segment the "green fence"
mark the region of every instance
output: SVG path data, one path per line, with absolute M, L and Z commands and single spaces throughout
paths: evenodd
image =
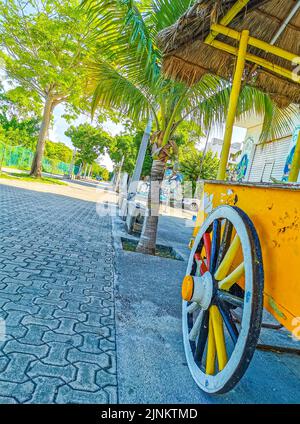
M 5 167 L 9 167 L 24 170 L 30 170 L 31 164 L 34 156 L 34 152 L 22 146 L 11 146 L 0 142 L 0 166 Z M 62 175 L 69 174 L 70 168 L 70 164 L 59 161 L 60 160 L 51 159 L 44 157 L 42 163 L 43 172 Z M 74 174 L 77 174 L 79 170 L 79 166 L 74 166 L 73 171 Z

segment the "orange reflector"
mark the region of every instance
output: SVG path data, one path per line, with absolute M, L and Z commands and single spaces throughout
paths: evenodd
M 182 296 L 183 300 L 188 301 L 190 301 L 192 298 L 194 290 L 194 284 L 193 277 L 189 275 L 188 275 L 183 279 L 182 288 Z

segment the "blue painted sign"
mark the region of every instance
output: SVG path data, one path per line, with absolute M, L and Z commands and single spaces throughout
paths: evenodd
M 298 125 L 295 129 L 293 135 L 291 145 L 289 151 L 284 168 L 283 173 L 282 181 L 288 181 L 288 179 L 295 151 L 296 145 L 298 139 L 298 135 L 300 130 L 300 125 Z

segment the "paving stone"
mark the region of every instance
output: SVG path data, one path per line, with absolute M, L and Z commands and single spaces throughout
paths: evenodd
M 39 318 L 46 319 L 50 319 L 50 320 L 55 318 L 54 315 L 54 313 L 57 309 L 56 305 L 44 304 L 40 306 L 39 309 L 38 313 L 34 314 L 34 317 Z
M 16 310 L 11 310 L 7 312 L 7 315 L 5 319 L 6 323 L 6 325 L 11 327 L 15 326 L 19 326 L 22 320 L 25 316 L 28 316 L 28 312 L 24 311 Z
M 66 318 L 73 319 L 78 322 L 79 321 L 83 322 L 86 320 L 87 316 L 87 314 L 85 313 L 72 312 L 64 310 L 56 310 L 54 313 L 54 317 L 57 318 Z
M 40 318 L 34 315 L 29 316 L 28 314 L 27 316 L 23 318 L 22 323 L 24 325 L 33 324 L 47 327 L 50 329 L 54 329 L 58 328 L 59 324 L 59 320 L 52 318 L 53 319 L 48 319 Z
M 34 305 L 24 305 L 19 302 L 7 302 L 3 308 L 4 310 L 9 311 L 13 310 L 18 311 L 23 311 L 28 313 L 29 314 L 34 314 L 38 312 L 39 311 L 39 307 Z
M 26 333 L 28 332 L 28 328 L 24 326 L 21 324 L 17 325 L 19 326 L 12 326 L 6 325 L 6 337 L 12 337 L 16 339 L 20 338 L 25 337 Z
M 116 404 L 119 403 L 118 398 L 118 391 L 117 386 L 106 386 L 105 385 L 104 390 L 108 395 L 108 403 Z
M 100 340 L 104 340 L 102 338 L 95 334 L 89 333 L 82 333 L 83 338 L 83 342 L 81 346 L 79 348 L 80 351 L 94 353 L 98 354 L 97 353 L 101 352 L 101 349 L 99 348 L 100 342 Z
M 110 337 L 112 330 L 111 328 L 102 326 L 103 327 L 97 326 L 95 326 L 87 325 L 83 323 L 79 323 L 75 324 L 75 331 L 79 333 L 86 332 L 97 334 L 103 337 Z
M 101 338 L 99 341 L 99 346 L 102 351 L 113 351 L 115 347 L 115 345 L 114 341 L 111 341 L 105 338 Z
M 59 378 L 53 377 L 49 377 L 41 376 L 35 378 L 32 380 L 35 385 L 35 388 L 31 400 L 30 398 L 30 403 L 41 404 L 46 404 L 53 403 L 57 395 L 59 387 L 64 385 L 65 381 Z
M 10 397 L 0 396 L 0 404 L 17 404 L 18 402 L 17 400 L 12 397 Z
M 55 365 L 45 364 L 37 360 L 27 371 L 28 375 L 32 378 L 40 376 L 53 377 L 57 377 L 62 379 L 67 382 L 74 380 L 75 375 L 76 371 L 75 367 L 71 365 L 63 366 L 59 366 Z
M 34 304 L 39 305 L 49 304 L 50 305 L 54 305 L 58 308 L 56 309 L 63 309 L 67 304 L 67 302 L 65 301 L 57 301 L 53 299 L 50 299 L 47 297 L 43 298 L 37 298 L 34 300 Z
M 74 345 L 63 342 L 52 341 L 54 342 L 48 342 L 49 350 L 47 357 L 43 358 L 43 363 L 54 365 L 62 366 L 70 364 L 68 363 L 70 362 L 66 359 L 68 351 L 73 347 L 73 346 Z
M 1 375 L 1 380 L 20 383 L 24 382 L 29 379 L 26 374 L 25 374 L 30 363 L 31 362 L 36 359 L 35 356 L 28 354 L 17 352 L 19 353 L 12 353 L 8 354 L 9 362 L 7 366 Z M 1 390 L 0 395 L 6 393 L 2 391 L 1 384 L 0 386 Z
M 56 398 L 56 403 L 85 404 L 107 404 L 110 398 L 108 394 L 105 390 L 99 390 L 96 392 L 89 392 L 81 390 L 75 390 L 71 387 L 66 385 L 58 388 L 58 394 Z
M 63 196 L 14 188 L 1 183 L 0 188 L 1 201 L 5 206 L 0 209 L 1 244 L 0 249 L 0 300 L 1 316 L 7 320 L 7 338 L 0 346 L 0 403 L 102 403 L 113 402 L 117 395 L 115 380 L 115 338 L 114 309 L 111 222 L 109 217 L 98 217 L 94 203 Z
M 82 390 L 87 391 L 94 392 L 99 390 L 99 386 L 95 383 L 96 378 L 96 374 L 99 369 L 99 367 L 97 364 L 81 362 L 77 362 L 73 364 L 77 368 L 76 380 L 69 383 L 70 387 L 76 390 Z
M 29 400 L 34 390 L 34 385 L 31 381 L 27 381 L 23 383 L 14 383 L 10 381 L 6 381 L 2 379 L 2 375 L 0 381 L 1 392 L 2 402 L 0 399 L 0 403 L 4 403 L 8 403 L 6 399 L 10 399 L 13 401 L 10 403 L 24 403 Z
M 75 349 L 71 349 L 68 353 L 67 358 L 71 363 L 74 363 L 78 361 L 83 362 L 98 364 L 99 367 L 104 368 L 104 369 L 109 367 L 111 363 L 110 356 L 106 353 L 101 352 L 97 353 L 90 353 L 85 351 L 83 352 L 76 348 Z
M 26 326 L 22 326 L 27 330 L 25 335 L 18 339 L 23 343 L 33 344 L 36 345 L 41 345 L 45 343 L 42 340 L 43 335 L 48 329 L 48 327 L 39 325 L 31 324 L 26 324 Z
M 79 334 L 68 335 L 59 333 L 56 333 L 56 331 L 49 330 L 47 331 L 46 331 L 42 337 L 43 341 L 48 342 L 57 342 L 64 343 L 71 346 L 78 347 L 82 345 L 83 343 L 83 336 Z
M 3 356 L 1 357 L 0 358 L 0 373 L 2 373 L 5 369 L 7 366 L 9 362 L 9 358 L 7 356 Z M 1 348 L 1 351 L 3 351 L 1 344 L 3 343 L 0 344 Z
M 96 374 L 96 382 L 99 387 L 113 386 L 117 386 L 117 377 L 115 374 L 111 374 L 107 372 L 104 370 L 98 370 Z
M 42 358 L 46 356 L 49 350 L 49 346 L 46 344 L 37 346 L 32 344 L 27 344 L 19 342 L 21 341 L 15 340 L 12 340 L 8 341 L 3 349 L 3 352 L 9 356 L 10 353 L 22 353 L 34 355 L 34 356 Z
M 75 325 L 78 321 L 74 319 L 70 318 L 61 318 L 59 319 L 60 323 L 56 330 L 57 333 L 68 334 L 75 334 L 76 332 L 74 330 Z

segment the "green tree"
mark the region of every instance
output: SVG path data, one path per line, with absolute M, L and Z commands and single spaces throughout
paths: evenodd
M 107 151 L 111 159 L 114 162 L 116 169 L 122 161 L 123 156 L 125 161 L 123 162 L 122 171 L 132 175 L 134 170 L 138 153 L 142 139 L 143 135 L 143 131 L 138 131 L 135 133 L 126 133 L 113 137 L 110 144 L 107 147 Z M 142 171 L 142 176 L 150 175 L 152 162 L 151 152 L 150 147 L 146 154 Z
M 87 123 L 78 125 L 77 127 L 71 126 L 65 133 L 65 135 L 71 138 L 72 143 L 77 150 L 77 157 L 81 162 L 84 168 L 85 167 L 92 164 L 99 156 L 105 152 L 105 150 L 109 145 L 111 141 L 111 137 L 101 128 L 94 127 Z
M 38 101 L 32 95 L 21 88 L 21 87 L 5 92 L 2 86 L 0 86 L 0 126 L 2 129 L 2 141 L 10 145 L 20 145 L 32 149 L 35 147 L 39 130 L 40 120 L 38 113 L 39 107 Z M 35 107 L 35 111 L 30 110 L 33 104 Z
M 94 178 L 99 177 L 103 177 L 101 178 L 105 181 L 107 181 L 109 180 L 110 174 L 108 170 L 102 166 L 95 162 L 92 165 L 92 175 Z
M 63 143 L 61 142 L 53 142 L 49 140 L 46 141 L 45 150 L 45 155 L 48 159 L 52 159 L 67 163 L 70 163 L 72 159 L 73 153 L 72 149 L 71 149 Z
M 0 43 L 1 49 L 0 58 L 4 59 L 7 76 L 22 85 L 25 89 L 33 91 L 43 103 L 43 110 L 37 146 L 31 169 L 31 175 L 41 176 L 43 156 L 51 118 L 55 107 L 62 102 L 70 103 L 77 109 L 80 105 L 80 100 L 85 90 L 86 82 L 86 69 L 83 62 L 91 50 L 87 37 L 89 29 L 85 16 L 78 8 L 80 0 L 45 0 L 41 1 L 29 0 L 0 0 Z
M 90 86 L 94 91 L 92 113 L 97 107 L 118 110 L 137 123 L 147 119 L 151 113 L 156 127 L 151 137 L 153 160 L 151 174 L 151 190 L 149 190 L 148 206 L 149 210 L 137 250 L 144 253 L 154 253 L 155 249 L 159 210 L 159 189 L 168 160 L 177 150 L 175 136 L 180 124 L 189 118 L 197 121 L 204 127 L 208 127 L 213 123 L 223 123 L 227 110 L 231 88 L 230 84 L 210 75 L 205 75 L 200 82 L 190 87 L 180 83 L 168 80 L 164 77 L 161 67 L 161 52 L 157 43 L 158 32 L 175 23 L 191 4 L 191 0 L 149 0 L 145 1 L 123 0 L 83 0 L 91 20 L 97 23 L 95 34 L 99 44 L 99 52 L 95 54 L 93 62 L 90 66 L 91 82 Z M 283 114 L 274 112 L 276 108 L 268 96 L 245 84 L 239 100 L 238 115 L 253 109 L 267 118 L 265 128 L 270 128 L 274 131 L 283 125 Z
M 194 194 L 196 188 L 196 184 L 199 179 L 216 179 L 219 164 L 219 160 L 216 155 L 209 151 L 204 155 L 203 151 L 200 151 L 193 146 L 185 146 L 179 150 L 179 167 L 180 171 L 184 176 L 185 181 L 189 181 L 192 182 L 192 189 Z

